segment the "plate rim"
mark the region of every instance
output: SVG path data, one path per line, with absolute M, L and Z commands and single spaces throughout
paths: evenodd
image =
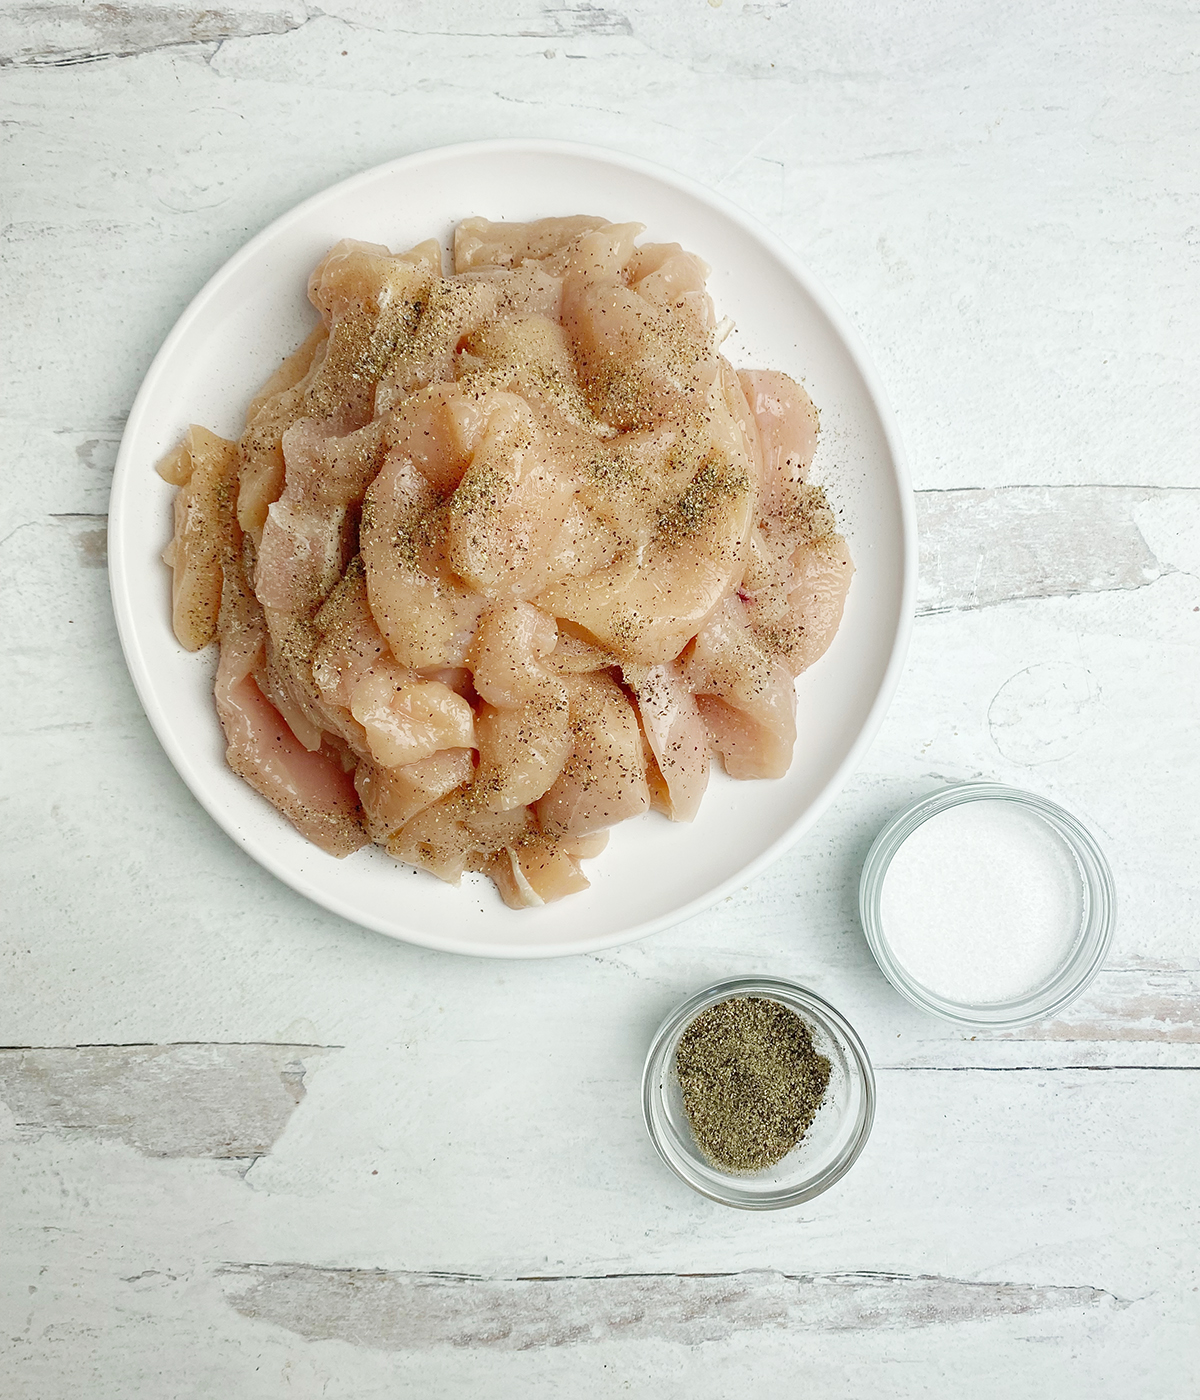
M 353 924 L 432 951 L 496 959 L 529 959 L 585 955 L 639 940 L 698 915 L 755 878 L 811 829 L 834 801 L 876 737 L 903 673 L 914 620 L 918 562 L 915 505 L 906 455 L 894 411 L 862 338 L 834 298 L 779 236 L 726 197 L 695 179 L 638 156 L 590 144 L 548 139 L 504 137 L 435 146 L 382 162 L 322 188 L 272 220 L 220 265 L 188 303 L 159 347 L 144 375 L 124 426 L 110 489 L 107 532 L 109 588 L 122 654 L 141 706 L 163 751 L 193 796 L 222 831 L 263 868 L 304 897 Z M 168 361 L 217 291 L 291 224 L 302 221 L 311 208 L 381 177 L 441 161 L 489 154 L 544 154 L 598 162 L 647 177 L 719 212 L 769 251 L 826 316 L 864 384 L 879 421 L 898 490 L 903 558 L 899 621 L 883 674 L 864 722 L 845 755 L 816 796 L 786 830 L 732 876 L 676 909 L 617 931 L 565 944 L 561 940 L 535 945 L 456 939 L 363 916 L 257 845 L 211 800 L 189 753 L 174 743 L 136 634 L 129 562 L 120 546 L 123 494 L 132 470 L 133 446 Z

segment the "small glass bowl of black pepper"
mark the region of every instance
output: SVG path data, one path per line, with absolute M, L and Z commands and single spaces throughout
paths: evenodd
M 665 1020 L 652 1041 L 643 1076 L 643 1112 L 651 1141 L 666 1164 L 693 1189 L 718 1203 L 749 1210 L 777 1209 L 803 1203 L 828 1189 L 846 1173 L 865 1147 L 875 1114 L 875 1081 L 868 1054 L 855 1031 L 835 1008 L 807 988 L 787 980 L 763 977 L 724 980 L 692 995 Z M 741 1067 L 731 1063 L 728 1041 L 711 1039 L 729 1031 L 704 1014 L 744 999 L 753 1005 L 729 1008 L 752 1020 L 752 1033 L 775 1033 L 791 1019 L 774 1013 L 771 1004 L 794 1014 L 802 1025 L 796 1045 L 789 1048 L 800 1073 L 800 1117 L 792 1119 L 791 1132 L 807 1122 L 794 1146 L 771 1165 L 738 1169 L 729 1160 L 754 1160 L 758 1143 L 740 1140 L 729 1153 L 700 1145 L 709 1126 L 699 1118 L 696 1100 L 697 1032 L 709 1032 L 712 1086 L 725 1076 L 718 1106 L 727 1110 Z M 767 1105 L 762 1126 L 763 1156 L 780 1149 L 778 1111 Z M 744 1135 L 762 1109 L 756 1104 L 734 1126 Z M 688 1102 L 681 1077 L 681 1041 Z

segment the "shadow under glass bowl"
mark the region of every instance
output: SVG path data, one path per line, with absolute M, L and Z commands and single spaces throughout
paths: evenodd
M 660 1156 L 683 1181 L 707 1198 L 739 1209 L 761 1210 L 782 1208 L 808 1201 L 829 1188 L 846 1173 L 863 1150 L 871 1129 L 875 1107 L 875 1081 L 869 1057 L 856 1032 L 835 1008 L 807 988 L 787 980 L 764 977 L 747 977 L 721 981 L 694 994 L 671 1013 L 654 1036 L 643 1072 L 643 1110 L 648 1133 Z M 809 1029 L 815 1049 L 831 1061 L 830 1082 L 813 1122 L 793 1150 L 773 1166 L 751 1172 L 731 1172 L 712 1163 L 699 1148 L 686 1116 L 676 1069 L 676 1050 L 686 1029 L 701 1012 L 737 996 L 775 1001 L 794 1012 Z

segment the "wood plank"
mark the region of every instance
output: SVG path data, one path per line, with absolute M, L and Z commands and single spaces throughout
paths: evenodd
M 919 614 L 981 608 L 1019 599 L 1145 587 L 1174 569 L 1154 555 L 1135 519 L 1138 508 L 1167 494 L 1154 488 L 1109 486 L 1017 486 L 992 489 L 959 489 L 916 493 L 921 554 L 917 609 Z M 1197 493 L 1173 491 L 1180 504 Z
M 1030 1041 L 1117 1041 L 1125 1044 L 1168 1043 L 1191 1046 L 1200 1044 L 1200 970 L 1168 967 L 1164 969 L 1113 969 L 1103 972 L 1081 998 L 1055 1017 L 1017 1030 L 997 1033 L 996 1039 Z
M 1196 993 L 1198 492 L 1129 486 L 1197 481 L 1195 185 L 1194 15 L 1119 3 L 1085 32 L 1065 8 L 1028 33 L 999 13 L 749 5 L 340 0 L 86 5 L 19 0 L 0 6 L 9 105 L 7 498 L 3 506 L 9 790 L 3 943 L 5 1038 L 38 1047 L 124 1040 L 307 1043 L 345 1041 L 254 1171 L 210 1155 L 167 1159 L 130 1146 L 99 1111 L 29 1129 L 1 1110 L 0 1389 L 7 1400 L 227 1394 L 245 1400 L 511 1396 L 841 1396 L 1190 1400 L 1199 1393 L 1196 1122 L 1200 1116 Z M 898 412 L 919 482 L 922 531 L 921 611 L 907 677 L 861 774 L 798 848 L 722 907 L 646 943 L 559 965 L 491 966 L 390 945 L 307 903 L 249 862 L 186 794 L 144 723 L 119 655 L 96 547 L 119 425 L 155 348 L 196 289 L 255 230 L 319 187 L 405 151 L 514 131 L 598 142 L 684 170 L 767 221 L 829 288 L 863 336 Z M 894 808 L 931 786 L 976 775 L 1037 789 L 1081 813 L 1113 859 L 1123 911 L 1112 963 L 1082 1002 L 1047 1026 L 974 1038 L 908 1008 L 874 969 L 855 920 L 853 884 L 870 839 Z M 669 1007 L 707 981 L 754 969 L 800 978 L 830 997 L 861 1030 L 879 1069 L 879 1112 L 869 1148 L 844 1183 L 804 1208 L 756 1218 L 696 1198 L 654 1158 L 638 1118 L 636 1083 L 646 1042 Z M 422 1325 L 470 1343 L 407 1346 L 387 1308 L 419 1291 L 449 1298 Z M 135 1132 L 153 1144 L 181 1142 L 186 1076 L 163 1074 L 157 1125 L 145 1114 Z M 229 1067 L 200 1144 L 211 1146 L 248 1087 Z M 277 1066 L 256 1069 L 271 1106 L 284 1094 Z M 246 1129 L 261 1145 L 275 1129 L 274 1105 Z M 488 1317 L 512 1332 L 471 1341 Z
M 581 1081 L 580 1065 L 599 1066 L 591 1044 L 528 1061 L 509 1015 L 487 1044 L 452 1050 L 470 1031 L 432 1038 L 420 1063 L 394 1038 L 340 1053 L 282 1143 L 245 1178 L 216 1160 L 153 1160 L 109 1142 L 53 1136 L 0 1146 L 0 1192 L 9 1203 L 0 1285 L 15 1341 L 0 1370 L 12 1400 L 46 1400 L 83 1373 L 92 1398 L 226 1392 L 254 1400 L 297 1394 L 356 1400 L 405 1394 L 440 1396 L 662 1394 L 665 1379 L 696 1400 L 793 1393 L 799 1369 L 816 1395 L 1031 1397 L 1192 1396 L 1196 1312 L 1194 1123 L 1200 1074 L 889 1073 L 881 1077 L 880 1112 L 868 1151 L 841 1185 L 803 1208 L 758 1216 L 723 1209 L 692 1194 L 654 1157 L 636 1119 L 629 1075 L 610 1065 Z M 500 1056 L 507 1070 L 478 1098 L 463 1095 Z M 613 1038 L 591 1006 L 575 1007 L 601 1048 Z
M 1125 1069 L 1129 1068 L 1200 1069 L 1200 970 L 1182 968 L 1105 968 L 1077 1001 L 1055 1017 L 1010 1030 L 959 1030 L 916 1012 L 900 1011 L 886 992 L 860 1025 L 875 1032 L 877 1065 L 892 1068 L 1068 1069 Z
M 305 1094 L 305 1078 L 313 1066 L 338 1047 L 276 1044 L 174 1044 L 166 1045 L 113 1045 L 0 1049 L 0 1102 L 7 1106 L 23 1139 L 48 1133 L 119 1140 L 150 1157 L 252 1158 L 267 1154 Z
M 0 66 L 64 66 L 149 53 L 159 49 L 261 35 L 280 35 L 299 27 L 308 20 L 307 6 L 299 3 L 254 4 L 211 7 L 183 4 L 157 4 L 151 5 L 42 3 L 32 2 L 6 6 L 0 17 Z
M 862 1272 L 795 1276 L 768 1269 L 726 1274 L 618 1274 L 584 1277 L 477 1278 L 472 1276 L 356 1269 L 332 1269 L 293 1264 L 227 1266 L 230 1301 L 242 1316 L 276 1325 L 311 1340 L 337 1339 L 372 1349 L 415 1350 L 447 1345 L 515 1352 L 604 1342 L 660 1340 L 686 1346 L 723 1341 L 739 1333 L 771 1330 L 841 1332 L 906 1329 L 1077 1309 L 1119 1310 L 1129 1304 L 1100 1288 L 1071 1286 L 1046 1286 L 913 1275 Z

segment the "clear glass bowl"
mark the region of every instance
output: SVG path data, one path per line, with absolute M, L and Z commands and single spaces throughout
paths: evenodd
M 1053 802 L 1028 792 L 993 783 L 967 783 L 947 787 L 910 804 L 882 830 L 869 851 L 860 879 L 859 898 L 861 919 L 869 945 L 884 975 L 903 996 L 923 1010 L 964 1027 L 1001 1029 L 1016 1027 L 1057 1014 L 1085 990 L 1102 966 L 1110 946 L 1116 918 L 1115 888 L 1107 861 L 1092 835 L 1074 816 Z M 891 862 L 905 841 L 927 820 L 958 805 L 978 801 L 998 801 L 1017 804 L 1038 817 L 1065 844 L 1077 864 L 1080 881 L 1079 929 L 1065 958 L 1050 976 L 1017 998 L 993 1002 L 961 1002 L 944 997 L 909 974 L 890 946 L 881 910 L 884 884 Z
M 875 1081 L 868 1055 L 855 1031 L 838 1011 L 810 990 L 787 980 L 748 976 L 719 982 L 691 996 L 662 1023 L 651 1044 L 643 1075 L 643 1111 L 650 1138 L 665 1163 L 694 1190 L 719 1203 L 744 1209 L 761 1210 L 793 1206 L 817 1196 L 841 1178 L 859 1156 L 869 1136 L 875 1109 Z M 754 1172 L 731 1172 L 713 1165 L 698 1148 L 686 1116 L 676 1070 L 676 1049 L 685 1030 L 700 1012 L 736 996 L 771 1000 L 792 1009 L 809 1028 L 815 1049 L 831 1061 L 831 1078 L 816 1118 L 795 1148 L 776 1165 Z

